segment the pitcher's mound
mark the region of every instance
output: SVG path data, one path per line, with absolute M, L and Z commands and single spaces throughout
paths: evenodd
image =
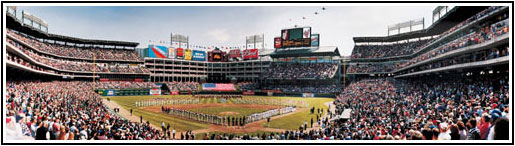
M 226 112 L 222 112 L 219 114 L 226 115 L 237 115 L 240 113 L 236 112 L 228 111 Z

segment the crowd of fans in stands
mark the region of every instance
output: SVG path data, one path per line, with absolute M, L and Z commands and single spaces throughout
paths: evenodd
M 286 85 L 282 85 L 274 84 L 262 85 L 257 83 L 249 82 L 242 82 L 238 83 L 238 87 L 239 86 L 241 91 L 247 91 L 268 90 L 280 90 L 281 92 L 294 93 L 337 93 L 341 92 L 341 89 L 339 85 L 335 84 L 310 85 L 291 85 L 293 84 Z
M 379 64 L 365 64 L 349 65 L 346 70 L 347 73 L 371 73 L 386 72 L 390 72 L 394 70 L 396 66 L 393 64 L 377 63 Z
M 132 140 L 169 139 L 169 134 L 158 129 L 152 128 L 149 123 L 135 122 L 122 119 L 110 112 L 108 108 L 104 105 L 99 95 L 94 92 L 92 88 L 91 82 L 85 82 L 77 81 L 69 82 L 55 81 L 51 82 L 25 81 L 18 82 L 14 81 L 7 81 L 6 111 L 8 120 L 6 130 L 20 131 L 23 136 L 15 135 L 21 137 L 29 136 L 37 140 Z
M 420 46 L 432 40 L 431 38 L 427 39 L 414 41 L 395 44 L 381 45 L 356 45 L 353 50 L 352 56 L 350 57 L 355 58 L 374 58 L 389 57 L 396 56 L 409 55 L 411 54 Z
M 477 14 L 458 24 L 441 34 L 437 36 L 430 39 L 418 42 L 414 42 L 392 45 L 360 45 L 355 47 L 351 56 L 353 58 L 371 58 L 390 57 L 395 56 L 408 55 L 419 51 L 429 45 L 438 40 L 442 37 L 446 35 L 456 31 L 470 23 L 483 17 L 498 9 L 502 8 L 502 6 L 493 6 Z
M 484 50 L 477 53 L 475 53 L 469 56 L 451 58 L 438 61 L 427 64 L 420 66 L 415 69 L 409 70 L 409 72 L 414 72 L 422 70 L 427 70 L 437 68 L 444 67 L 452 65 L 468 63 L 473 62 L 482 61 L 502 57 L 510 55 L 508 54 L 509 46 L 504 46 L 506 47 L 498 47 L 487 50 Z
M 98 72 L 107 72 L 130 73 L 147 73 L 150 71 L 141 64 L 139 65 L 134 65 L 114 63 L 98 63 L 94 64 L 90 62 L 82 61 L 75 61 L 63 59 L 59 59 L 49 56 L 50 55 L 39 54 L 34 51 L 23 46 L 16 42 L 11 39 L 7 38 L 7 42 L 13 45 L 18 49 L 36 61 L 58 69 L 71 71 Z
M 125 81 L 101 81 L 95 83 L 95 88 L 102 89 L 135 89 L 154 88 L 161 88 L 154 82 L 145 82 Z M 197 91 L 199 86 L 199 82 L 165 82 L 165 84 L 169 87 L 170 91 Z
M 509 91 L 508 74 L 501 75 L 481 76 L 471 78 L 465 77 L 431 78 L 416 80 L 367 79 L 354 82 L 345 88 L 338 100 L 336 113 L 340 113 L 345 109 L 352 109 L 351 117 L 346 121 L 336 122 L 325 129 L 329 136 L 334 136 L 343 139 L 396 139 L 457 140 L 508 139 L 507 120 L 508 113 Z
M 199 88 L 200 84 L 197 82 L 177 82 L 173 81 L 175 82 L 166 82 L 167 86 L 169 87 L 170 91 L 195 91 L 199 90 Z
M 507 33 L 509 28 L 507 23 L 497 23 L 490 26 L 486 26 L 482 28 L 477 32 L 473 32 L 453 41 L 441 46 L 426 53 L 418 56 L 411 60 L 406 62 L 397 64 L 397 68 L 402 68 L 422 61 L 439 56 L 448 52 L 470 46 L 485 42 L 491 40 Z M 508 50 L 506 50 L 505 54 L 508 54 Z M 505 21 L 499 21 L 502 22 L 507 22 Z
M 264 75 L 265 77 L 274 78 L 282 78 L 286 79 L 293 78 L 332 78 L 336 72 L 338 68 L 337 64 L 335 63 L 273 63 L 275 64 L 271 64 L 269 68 L 265 71 Z
M 102 81 L 98 82 L 95 82 L 95 88 L 100 89 L 134 89 L 153 88 L 160 88 L 153 82 L 144 82 L 126 81 Z
M 291 85 L 271 85 L 263 86 L 263 89 L 266 90 L 275 90 L 277 89 L 281 91 L 281 92 L 285 92 L 308 93 L 339 93 L 341 90 L 340 86 L 336 84 L 332 84 L 312 85 L 293 85 L 289 84 Z
M 45 42 L 22 35 L 8 29 L 7 33 L 12 36 L 24 42 L 38 50 L 44 52 L 64 57 L 68 57 L 82 59 L 87 59 L 92 60 L 94 56 L 99 60 L 116 60 L 121 61 L 119 60 L 132 61 L 141 61 L 142 59 L 137 55 L 136 51 L 132 50 L 112 49 L 88 48 L 81 48 L 49 43 Z
M 6 53 L 7 59 L 8 60 L 14 62 L 14 63 L 22 65 L 30 68 L 36 70 L 45 72 L 52 73 L 56 74 L 57 72 L 53 71 L 55 70 L 46 69 L 37 65 L 31 64 L 33 63 L 28 62 L 21 58 L 8 52 Z
M 239 86 L 241 91 L 250 91 L 259 89 L 259 84 L 252 82 L 240 82 L 236 84 L 238 85 L 236 86 Z

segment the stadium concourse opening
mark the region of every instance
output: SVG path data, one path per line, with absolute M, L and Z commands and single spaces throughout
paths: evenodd
M 190 41 L 190 35 L 170 33 L 170 41 L 152 42 L 142 48 L 137 48 L 142 42 L 135 42 L 89 39 L 50 33 L 48 23 L 36 14 L 20 11 L 20 7 L 8 6 L 6 16 L 6 78 L 4 139 L 9 140 L 439 140 L 443 142 L 450 140 L 510 140 L 509 124 L 512 120 L 510 108 L 509 77 L 512 73 L 509 67 L 510 51 L 509 6 L 439 6 L 434 9 L 431 26 L 425 27 L 425 18 L 412 20 L 388 26 L 388 36 L 358 36 L 353 38 L 354 44 L 351 55 L 340 54 L 342 47 L 321 45 L 320 41 L 330 33 L 315 27 L 297 25 L 275 32 L 273 38 L 265 39 L 265 34 L 248 35 L 243 46 L 197 45 Z M 330 8 L 322 7 L 313 15 L 323 15 Z M 272 49 L 266 45 L 274 43 Z M 224 39 L 217 31 L 216 36 Z

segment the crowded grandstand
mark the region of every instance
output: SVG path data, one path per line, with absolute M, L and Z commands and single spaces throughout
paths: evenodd
M 202 50 L 181 46 L 150 45 L 144 48 L 136 48 L 137 42 L 86 39 L 49 33 L 27 24 L 14 15 L 17 8 L 9 6 L 6 21 L 6 90 L 4 104 L 6 121 L 5 138 L 17 140 L 505 140 L 509 140 L 510 102 L 509 61 L 511 49 L 509 45 L 509 8 L 505 6 L 438 6 L 433 14 L 438 16 L 443 8 L 447 13 L 429 27 L 414 31 L 380 37 L 354 37 L 355 44 L 350 56 L 342 56 L 339 46 L 320 46 L 317 39 L 323 34 L 312 34 L 312 27 L 299 27 L 284 29 L 280 32 L 309 32 L 308 36 L 281 36 L 274 39 L 274 49 L 258 48 L 247 48 Z M 132 118 L 124 116 L 118 111 L 120 107 L 111 107 L 111 96 L 154 96 L 171 95 L 186 99 L 210 100 L 221 103 L 257 102 L 248 100 L 247 96 L 322 98 L 334 98 L 328 107 L 315 113 L 314 106 L 289 105 L 280 100 L 265 106 L 276 109 L 276 115 L 263 116 L 254 121 L 270 121 L 269 117 L 280 116 L 301 108 L 312 108 L 311 127 L 307 121 L 296 129 L 240 134 L 225 132 L 199 133 L 191 130 L 177 131 L 170 124 L 154 125 L 145 117 Z M 192 119 L 193 110 L 183 110 L 178 104 L 162 105 L 160 112 L 179 117 Z M 244 117 L 239 126 L 232 129 L 244 129 L 250 122 Z M 179 35 L 171 35 L 171 41 L 190 41 Z M 217 125 L 229 126 L 216 115 L 208 114 L 217 119 Z M 25 12 L 26 18 L 37 18 Z M 257 34 L 253 39 L 253 44 L 259 39 Z M 207 114 L 207 110 L 194 116 Z M 127 110 L 133 116 L 133 108 Z

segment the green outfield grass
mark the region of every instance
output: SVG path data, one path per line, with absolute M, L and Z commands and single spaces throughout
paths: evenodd
M 316 121 L 316 115 L 314 114 L 310 114 L 310 110 L 308 109 L 301 112 L 294 113 L 294 114 L 276 119 L 270 121 L 270 128 L 275 128 L 288 130 L 292 129 L 293 130 L 298 129 L 300 125 L 307 121 L 309 127 L 311 118 L 313 118 L 314 122 Z M 314 106 L 315 107 L 315 111 L 316 113 L 316 108 L 323 108 L 323 114 L 321 115 L 325 114 L 328 108 L 324 103 L 334 101 L 334 98 L 313 98 L 291 97 L 287 97 L 286 98 L 294 100 L 302 100 L 306 101 L 309 105 L 309 109 L 310 108 Z M 266 98 L 283 99 L 286 97 L 250 97 L 251 98 Z M 267 126 L 266 122 L 265 124 L 264 122 L 263 126 Z
M 172 98 L 181 98 L 192 97 L 187 95 L 178 95 L 180 96 L 174 95 L 176 96 L 119 96 L 107 97 L 111 99 L 110 100 L 115 102 L 123 108 L 127 110 L 133 109 L 133 115 L 139 116 L 142 115 L 144 120 L 149 120 L 153 124 L 157 126 L 161 126 L 161 122 L 165 122 L 166 124 L 170 124 L 172 128 L 174 128 L 178 131 L 194 130 L 201 129 L 205 129 L 209 127 L 209 125 L 204 123 L 191 120 L 181 119 L 176 118 L 167 114 L 161 113 L 157 113 L 140 109 L 139 107 L 136 107 L 134 103 L 137 101 L 159 97 Z M 135 121 L 138 122 L 140 121 Z
M 187 98 L 192 96 L 190 95 L 163 95 L 159 96 L 121 96 L 103 97 L 106 98 L 110 98 L 110 100 L 115 102 L 123 108 L 127 110 L 133 109 L 133 115 L 137 116 L 142 115 L 144 120 L 149 120 L 153 124 L 157 126 L 161 126 L 161 122 L 170 123 L 170 125 L 178 131 L 206 129 L 210 126 L 204 123 L 191 120 L 181 119 L 162 113 L 157 113 L 140 109 L 140 108 L 135 106 L 135 102 L 158 97 L 163 98 Z M 270 128 L 276 128 L 288 130 L 293 129 L 298 129 L 298 127 L 306 121 L 309 123 L 312 117 L 316 121 L 316 114 L 310 114 L 309 108 L 307 110 L 272 120 L 270 124 Z M 261 98 L 280 99 L 303 100 L 309 104 L 310 108 L 314 106 L 317 108 L 323 108 L 325 113 L 328 107 L 323 104 L 334 100 L 334 98 L 313 98 L 291 97 L 279 97 L 257 96 L 246 96 L 243 98 Z M 219 112 L 234 111 L 241 113 L 238 115 L 245 115 L 265 111 L 261 109 L 243 108 L 221 107 L 208 107 L 210 108 L 197 109 L 203 111 L 204 113 L 208 112 L 214 114 L 221 113 Z M 205 99 L 201 99 L 200 103 L 217 103 L 217 100 L 210 98 Z M 226 103 L 235 103 L 230 98 Z M 266 126 L 265 122 L 262 126 Z

